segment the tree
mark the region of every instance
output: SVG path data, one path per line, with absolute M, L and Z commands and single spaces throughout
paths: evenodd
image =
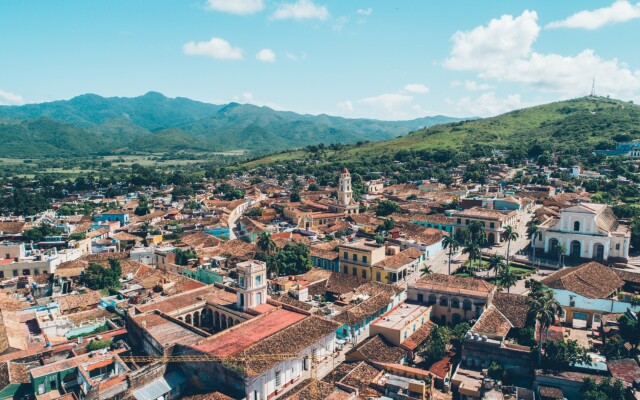
M 624 359 L 629 357 L 629 352 L 625 346 L 625 342 L 619 335 L 615 335 L 606 339 L 602 349 L 602 353 L 606 358 L 608 360 Z
M 192 259 L 196 259 L 198 258 L 197 253 L 190 249 L 177 249 L 176 254 L 175 260 L 177 265 L 185 266 L 189 264 L 189 260 Z
M 431 266 L 425 264 L 420 270 L 421 276 L 429 275 L 433 273 Z
M 585 400 L 625 400 L 625 387 L 622 381 L 619 378 L 614 381 L 609 377 L 604 377 L 598 384 L 591 378 L 584 378 L 584 384 L 581 389 L 583 396 L 581 397 Z
M 505 368 L 500 364 L 494 361 L 492 361 L 488 368 L 488 374 L 492 379 L 500 381 L 504 379 L 506 372 Z
M 40 225 L 32 228 L 23 232 L 23 237 L 29 241 L 33 242 L 37 242 L 42 241 L 45 237 L 49 236 L 58 235 L 62 232 L 53 226 L 47 223 L 44 223 Z
M 489 258 L 488 265 L 488 269 L 493 271 L 494 269 L 495 273 L 496 278 L 498 274 L 505 266 L 504 261 L 504 257 L 495 253 L 497 254 L 495 254 Z
M 262 232 L 259 236 L 257 241 L 257 245 L 260 250 L 270 255 L 276 251 L 277 246 L 270 233 L 266 232 Z
M 529 227 L 528 231 L 529 237 L 531 241 L 532 253 L 532 268 L 536 267 L 535 266 L 535 253 L 536 249 L 535 244 L 535 240 L 541 238 L 542 233 L 538 225 L 539 224 L 534 223 Z
M 311 259 L 309 249 L 305 244 L 299 243 L 287 243 L 284 247 L 277 255 L 281 271 L 285 275 L 296 275 L 304 273 L 311 269 Z
M 290 197 L 290 201 L 293 202 L 300 202 L 301 200 L 301 196 L 299 191 L 297 190 L 295 190 L 291 192 Z
M 142 216 L 146 215 L 150 213 L 150 206 L 147 197 L 144 195 L 140 195 L 138 198 L 138 206 L 135 208 L 134 213 L 137 216 Z
M 392 218 L 388 218 L 384 220 L 383 224 L 378 225 L 376 229 L 376 232 L 382 232 L 380 231 L 388 232 L 395 228 L 395 222 Z
M 70 241 L 75 240 L 81 240 L 85 239 L 86 235 L 85 232 L 74 232 L 68 236 L 68 240 Z
M 463 321 L 455 325 L 451 331 L 452 337 L 455 340 L 459 343 L 463 340 L 466 334 L 471 328 L 471 327 L 468 323 Z
M 502 233 L 502 238 L 508 242 L 507 249 L 506 260 L 506 264 L 509 265 L 510 263 L 510 245 L 511 241 L 517 240 L 519 236 L 519 235 L 512 226 L 508 225 L 504 230 L 503 235 Z
M 529 295 L 529 302 L 531 305 L 529 312 L 529 317 L 538 321 L 539 327 L 539 336 L 541 343 L 546 340 L 546 336 L 548 329 L 555 321 L 557 312 L 561 307 L 555 298 L 552 290 L 545 288 L 536 286 L 536 288 L 531 288 Z M 545 332 L 545 339 L 543 338 L 543 331 Z
M 633 318 L 626 314 L 622 315 L 618 320 L 619 327 L 619 331 L 621 338 L 628 342 L 632 345 L 634 349 L 637 349 L 640 344 L 640 312 Z
M 453 234 L 448 235 L 444 236 L 442 243 L 443 248 L 447 248 L 449 249 L 448 256 L 448 272 L 450 276 L 451 274 L 451 261 L 453 252 L 457 251 L 460 245 L 460 244 Z
M 449 345 L 451 337 L 451 333 L 448 327 L 444 326 L 435 326 L 432 330 L 427 341 L 427 343 L 422 352 L 423 357 L 433 361 L 442 359 L 446 354 L 448 344 Z
M 378 205 L 376 212 L 377 216 L 387 216 L 399 211 L 400 209 L 399 205 L 395 202 L 390 200 L 382 200 Z
M 115 270 L 111 268 L 106 268 L 99 264 L 95 263 L 91 263 L 85 270 L 80 277 L 80 283 L 93 290 L 100 290 L 107 289 L 111 293 L 115 293 L 120 287 L 120 274 Z
M 507 288 L 508 293 L 510 293 L 510 287 L 514 285 L 518 280 L 517 276 L 513 274 L 510 267 L 508 265 L 504 268 L 503 268 L 500 274 L 500 278 L 502 286 Z
M 561 243 L 557 243 L 556 248 L 557 253 L 558 251 L 559 259 L 559 264 L 560 266 L 564 266 L 564 259 L 566 250 L 566 246 L 565 245 Z
M 484 224 L 479 221 L 472 221 L 469 226 L 469 230 L 471 235 L 471 240 L 479 244 L 482 244 L 486 242 L 485 231 Z
M 576 340 L 556 340 L 545 342 L 545 349 L 546 349 L 543 360 L 543 365 L 546 369 L 558 371 L 565 370 L 571 366 L 577 364 L 585 364 L 590 365 L 592 360 L 588 353 L 587 349 L 580 346 Z
M 479 246 L 476 242 L 472 241 L 465 242 L 465 246 L 462 250 L 463 254 L 469 254 L 469 267 L 468 269 L 471 276 L 473 276 L 473 261 L 481 256 L 481 254 Z

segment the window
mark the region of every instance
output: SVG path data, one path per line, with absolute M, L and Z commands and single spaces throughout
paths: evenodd
M 281 386 L 282 382 L 281 381 L 281 373 L 280 371 L 276 371 L 275 374 L 275 383 L 276 387 L 277 387 Z
M 441 297 L 440 300 L 440 306 L 442 306 L 447 307 L 448 305 L 448 298 L 444 297 Z
M 13 276 L 15 277 L 19 276 L 18 270 L 13 270 Z
M 367 256 L 362 256 L 362 261 L 363 263 L 367 263 Z
M 466 311 L 468 311 L 472 309 L 472 304 L 470 300 L 464 300 L 463 303 L 463 309 Z
M 615 246 L 616 251 L 617 250 L 620 250 L 620 245 L 618 242 Z
M 364 268 L 361 272 L 362 278 L 365 279 L 367 278 L 367 272 Z
M 245 287 L 245 281 L 243 277 L 240 277 L 239 280 L 239 286 L 241 287 Z
M 465 221 L 465 225 L 470 225 L 470 222 L 467 218 Z
M 0 279 L 4 278 L 4 271 L 0 271 Z
M 35 269 L 34 271 L 34 275 L 39 275 L 39 269 Z
M 579 221 L 575 221 L 574 223 L 573 230 L 576 231 L 580 231 L 580 223 Z
M 349 253 L 345 252 L 343 254 L 343 259 L 348 260 L 348 254 Z
M 6 253 L 6 254 L 5 258 L 8 259 L 10 259 L 11 258 L 9 253 Z
M 428 298 L 428 303 L 431 304 L 435 304 L 436 302 L 436 296 L 432 294 L 430 294 Z
M 357 270 L 354 266 L 352 269 L 352 274 L 353 276 L 357 276 Z
M 417 296 L 417 301 L 420 302 L 424 302 L 424 295 L 421 293 L 420 292 Z
M 490 228 L 494 228 L 495 227 L 495 223 L 494 222 L 490 222 L 489 226 Z
M 407 331 L 405 331 L 404 334 L 404 339 L 406 339 L 408 335 Z
M 344 266 L 343 269 L 343 273 L 347 274 L 348 273 L 348 269 L 347 266 Z
M 376 272 L 376 281 L 380 282 L 381 280 L 381 274 L 380 272 Z
M 451 300 L 451 308 L 455 308 L 456 309 L 460 308 L 460 303 L 459 299 L 455 298 L 454 298 L 452 299 Z
M 352 257 L 353 261 L 358 261 L 357 254 L 353 254 Z
M 413 332 L 417 331 L 416 330 L 416 325 L 414 322 L 413 328 Z
M 261 284 L 261 276 L 259 275 L 255 277 L 255 284 L 256 286 L 260 286 Z
M 457 218 L 457 224 L 461 224 L 462 222 L 461 223 L 461 218 Z
M 29 276 L 31 274 L 29 269 L 24 269 L 23 271 L 23 275 L 25 276 Z

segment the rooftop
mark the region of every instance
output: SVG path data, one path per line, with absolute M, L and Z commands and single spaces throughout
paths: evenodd
M 541 281 L 541 283 L 552 289 L 567 290 L 591 299 L 602 298 L 606 298 L 624 285 L 624 281 L 618 277 L 615 271 L 599 263 L 593 261 L 581 265 L 577 267 L 570 267 L 559 270 Z
M 402 303 L 381 316 L 372 323 L 372 325 L 398 330 L 409 324 L 429 310 L 429 307 L 424 305 L 409 303 Z
M 410 288 L 427 289 L 442 291 L 452 293 L 486 296 L 490 294 L 495 288 L 495 286 L 481 279 L 468 277 L 453 276 L 442 274 L 430 274 L 422 277 L 414 283 L 409 285 Z

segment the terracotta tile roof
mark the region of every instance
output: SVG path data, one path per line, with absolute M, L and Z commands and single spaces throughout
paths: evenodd
M 258 251 L 258 247 L 254 244 L 248 243 L 238 239 L 234 239 L 223 243 L 216 247 L 207 249 L 200 252 L 202 256 L 229 256 L 236 259 L 245 260 L 253 259 Z
M 291 297 L 287 294 L 283 294 L 273 298 L 273 300 L 292 306 L 305 311 L 310 311 L 313 307 L 311 304 L 307 303 L 301 301 Z
M 506 337 L 509 331 L 513 326 L 510 322 L 494 305 L 490 305 L 482 314 L 478 320 L 470 330 L 472 332 L 494 336 Z
M 465 218 L 465 217 L 478 219 L 489 220 L 505 221 L 514 216 L 517 215 L 517 211 L 504 211 L 475 207 L 470 209 L 462 211 L 454 212 L 453 215 L 454 218 Z
M 495 286 L 481 279 L 468 277 L 453 276 L 442 274 L 430 274 L 422 277 L 414 283 L 408 286 L 423 289 L 429 289 L 455 293 L 481 295 L 489 295 L 495 288 Z
M 429 336 L 434 327 L 438 325 L 431 321 L 427 321 L 426 323 L 419 328 L 410 336 L 402 343 L 402 347 L 406 348 L 413 351 L 419 347 Z
M 88 232 L 87 232 L 85 236 L 88 238 L 92 238 L 107 234 L 110 232 L 109 228 L 105 228 L 107 227 L 103 228 L 102 228 Z
M 2 232 L 5 234 L 16 234 L 21 233 L 24 229 L 25 231 L 26 222 L 23 221 L 19 222 L 4 222 L 0 221 L 0 232 Z
M 102 318 L 108 318 L 106 319 L 112 318 L 113 314 L 105 310 L 106 309 L 96 308 L 97 309 L 69 314 L 67 315 L 70 321 L 77 325 L 81 324 L 80 323 Z
M 341 326 L 337 323 L 318 316 L 312 315 L 258 342 L 246 350 L 247 356 L 256 355 L 263 355 L 285 353 L 297 353 L 309 347 L 313 344 L 336 331 Z M 246 371 L 248 376 L 253 377 L 258 376 L 266 371 L 275 365 L 280 361 L 249 361 L 246 366 Z
M 110 237 L 120 241 L 127 241 L 142 242 L 143 239 L 141 237 L 124 232 L 119 232 L 115 233 L 110 235 Z
M 234 400 L 234 398 L 226 395 L 220 392 L 213 392 L 214 393 L 188 395 L 180 398 L 183 400 Z
M 527 320 L 528 313 L 531 307 L 527 296 L 498 292 L 494 296 L 492 303 L 511 323 L 516 328 L 524 328 Z
M 206 234 L 202 232 L 196 232 L 191 234 L 180 237 L 179 241 L 186 245 L 195 249 L 200 248 L 209 247 L 213 247 L 218 245 L 222 243 L 221 240 L 211 235 Z
M 624 285 L 624 281 L 620 279 L 614 270 L 599 263 L 592 261 L 576 267 L 565 268 L 558 271 L 540 282 L 551 289 L 567 290 L 588 298 L 606 298 Z
M 10 311 L 0 310 L 0 354 L 9 349 L 20 350 L 25 350 L 28 346 L 26 332 L 16 312 Z
M 357 351 L 369 361 L 379 363 L 401 363 L 408 354 L 406 350 L 395 346 L 386 340 L 382 335 L 379 334 L 368 338 L 355 348 L 347 352 L 347 356 Z
M 339 257 L 339 253 L 336 251 L 322 249 L 314 246 L 310 246 L 310 252 L 311 256 L 327 260 L 337 260 Z
M 54 298 L 52 299 L 60 304 L 60 309 L 63 311 L 71 310 L 79 308 L 86 307 L 90 308 L 98 304 L 100 299 L 103 297 L 100 291 L 88 290 L 83 294 L 71 294 Z
M 414 252 L 407 253 L 406 250 L 395 255 L 387 257 L 374 265 L 374 267 L 385 268 L 390 269 L 397 270 L 410 264 L 414 262 L 417 257 L 413 257 Z
M 619 278 L 628 283 L 640 283 L 640 273 L 628 271 L 616 268 L 613 268 L 613 270 Z
M 325 400 L 347 400 L 353 398 L 352 394 L 341 389 L 329 382 L 321 381 L 316 382 L 317 398 Z M 310 386 L 310 379 L 307 379 L 300 383 L 290 392 L 280 398 L 287 400 L 307 400 L 312 398 Z
M 23 303 L 19 300 L 13 297 L 9 296 L 4 292 L 0 290 L 0 310 L 7 311 L 16 311 L 24 308 Z
M 372 384 L 375 378 L 382 372 L 366 362 L 362 362 L 360 362 L 349 364 L 342 363 L 341 365 L 349 365 L 352 369 L 345 374 L 339 381 L 341 383 L 356 388 L 361 392 L 365 392 L 371 389 L 370 385 Z
M 637 362 L 633 359 L 620 359 L 618 360 L 613 360 L 607 361 L 607 366 L 611 374 L 614 379 L 619 379 L 623 382 L 629 387 L 634 383 L 634 381 L 640 378 L 640 367 Z
M 545 398 L 561 400 L 565 398 L 563 392 L 560 388 L 545 386 L 540 385 L 539 388 L 539 392 L 540 396 Z

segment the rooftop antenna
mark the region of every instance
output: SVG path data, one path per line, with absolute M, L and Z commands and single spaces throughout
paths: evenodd
M 592 83 L 592 87 L 590 97 L 594 97 L 596 96 L 595 89 L 595 78 L 594 76 Z

